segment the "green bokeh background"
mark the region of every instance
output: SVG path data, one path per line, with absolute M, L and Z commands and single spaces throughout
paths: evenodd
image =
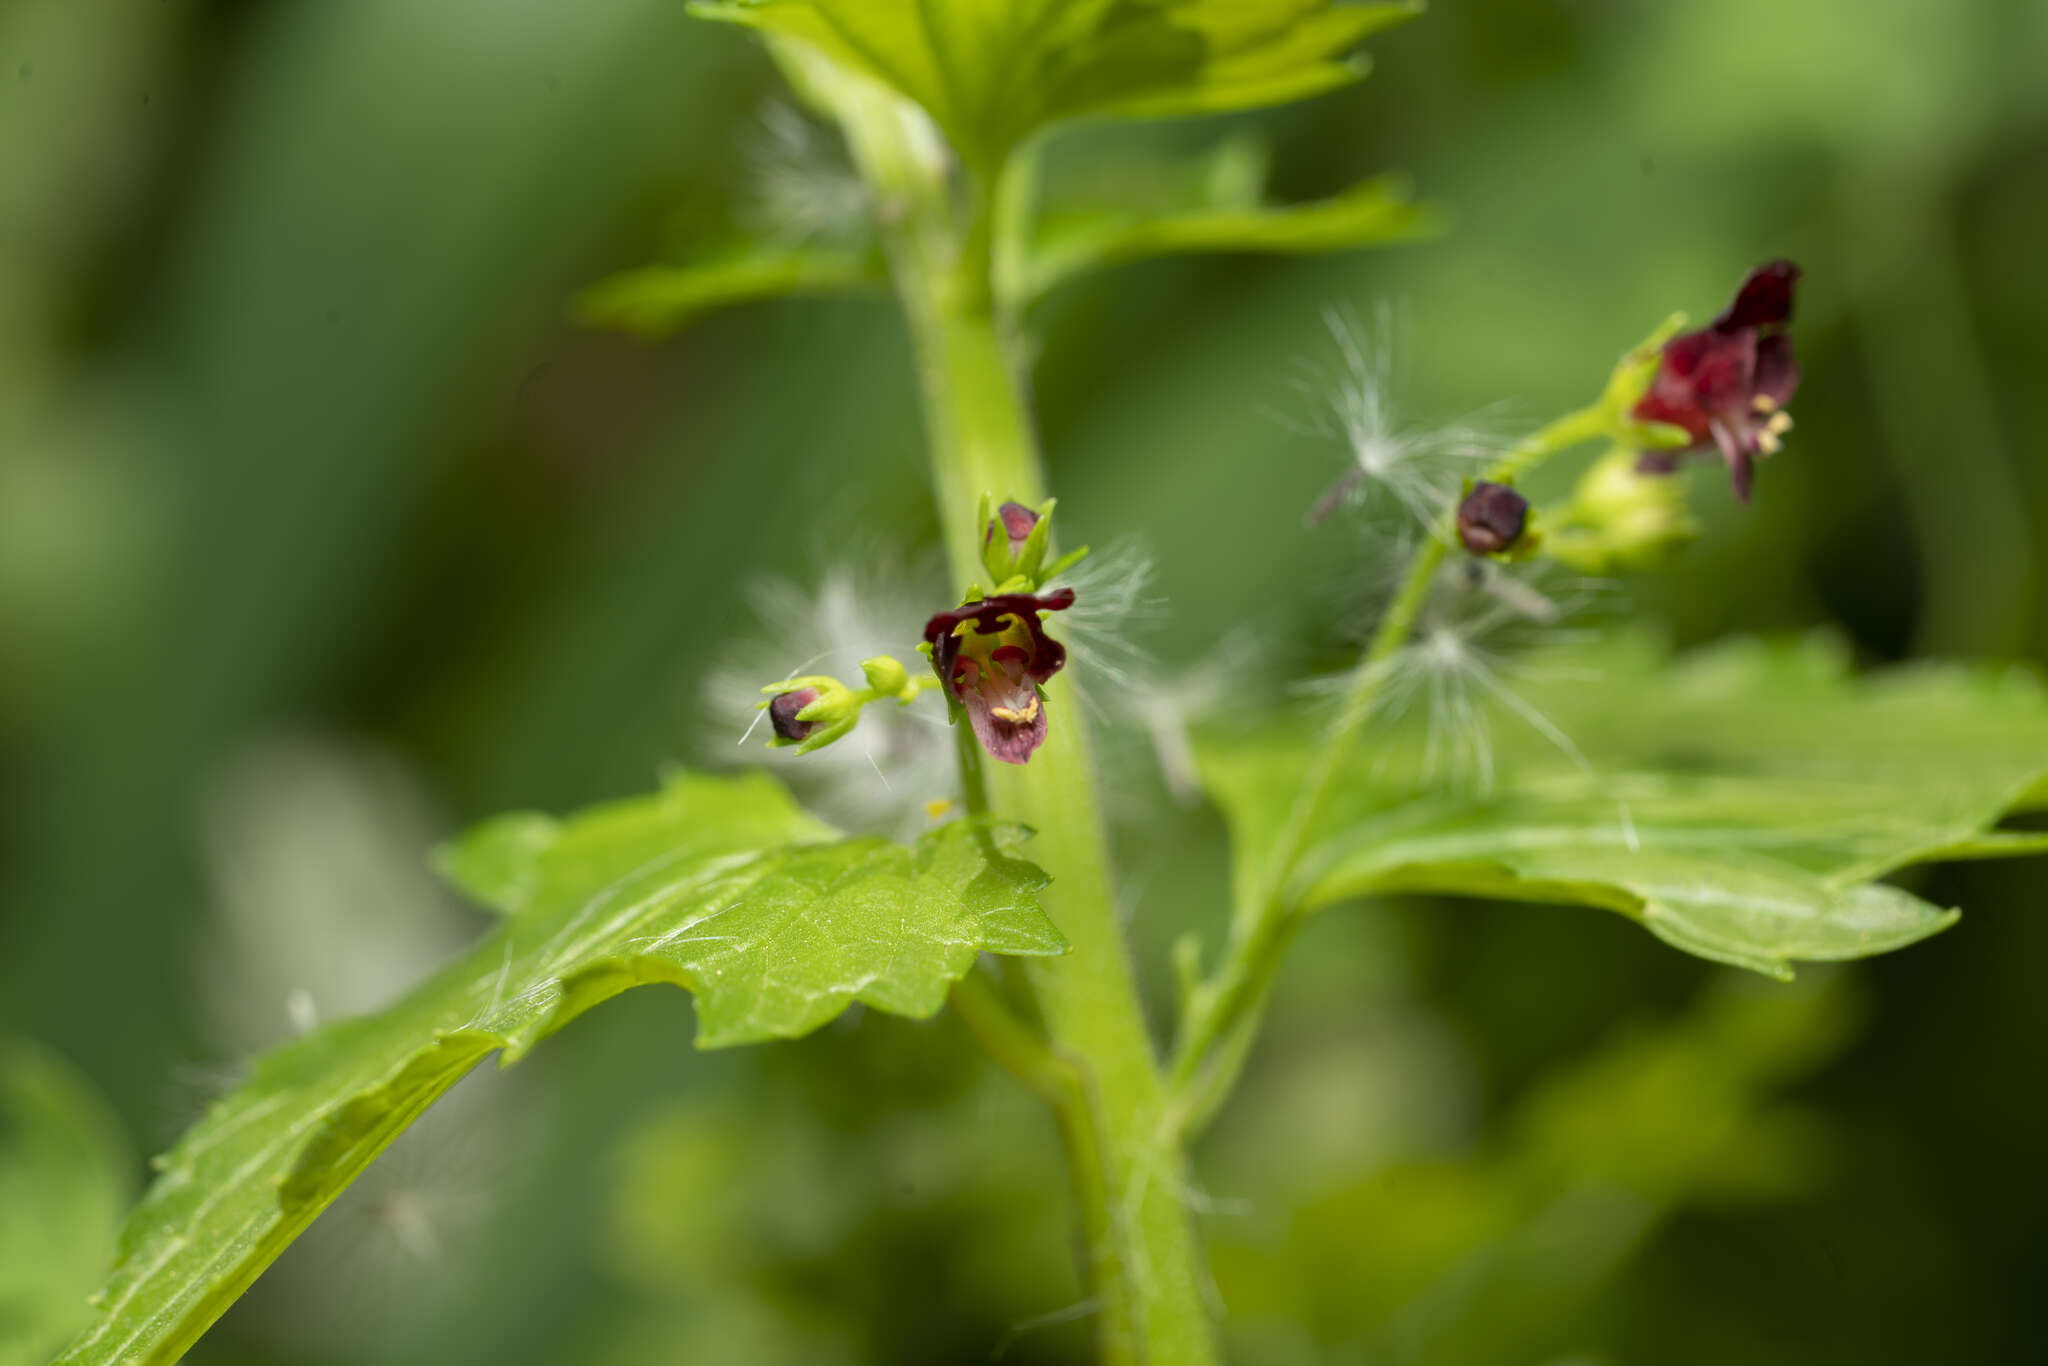
M 566 806 L 645 787 L 659 763 L 725 753 L 699 682 L 749 618 L 741 585 L 762 572 L 809 578 L 855 547 L 934 544 L 904 334 L 884 302 L 784 302 L 720 315 L 661 345 L 583 331 L 566 320 L 579 285 L 656 253 L 675 209 L 724 214 L 774 73 L 746 36 L 691 21 L 677 0 L 10 0 L 0 22 L 0 1029 L 54 1049 L 110 1100 L 129 1146 L 156 1149 L 299 1011 L 370 1008 L 483 923 L 426 881 L 425 844 L 494 809 Z M 1187 146 L 1246 125 L 1273 137 L 1277 191 L 1304 198 L 1397 166 L 1448 219 L 1439 241 L 1314 261 L 1219 259 L 1136 266 L 1071 286 L 1045 309 L 1035 396 L 1062 517 L 1083 540 L 1143 539 L 1170 611 L 1149 644 L 1164 668 L 1190 663 L 1245 620 L 1291 655 L 1326 652 L 1371 548 L 1358 532 L 1299 524 L 1340 457 L 1275 422 L 1295 360 L 1324 349 L 1323 309 L 1394 307 L 1401 402 L 1420 421 L 1477 412 L 1510 431 L 1580 401 L 1619 352 L 1674 306 L 1710 313 L 1749 264 L 1779 254 L 1802 261 L 1800 427 L 1745 511 L 1710 477 L 1694 485 L 1708 537 L 1635 600 L 1685 640 L 1830 623 L 1873 662 L 1926 653 L 2040 658 L 2047 647 L 2048 7 L 2035 0 L 1449 0 L 1376 44 L 1372 80 L 1293 110 L 1146 135 Z M 1414 903 L 1327 916 L 1309 934 L 1239 1106 L 1200 1153 L 1203 1219 L 1245 1361 L 2004 1363 L 2048 1359 L 2048 930 L 2038 863 L 1935 871 L 1919 889 L 1974 913 L 1933 943 L 1785 988 L 1727 981 L 1611 915 Z M 856 1017 L 803 1044 L 697 1056 L 682 994 L 636 992 L 505 1075 L 477 1077 L 365 1180 L 192 1355 L 193 1362 L 1069 1362 L 1087 1356 L 1050 1128 L 947 1027 Z M 1166 804 L 1136 760 L 1115 768 L 1133 935 L 1154 976 L 1177 932 L 1217 921 L 1217 820 Z

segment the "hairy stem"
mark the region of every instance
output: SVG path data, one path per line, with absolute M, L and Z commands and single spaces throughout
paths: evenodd
M 1335 720 L 1305 777 L 1271 857 L 1252 885 L 1257 893 L 1236 909 L 1230 943 L 1215 973 L 1193 995 L 1169 1076 L 1171 1121 L 1184 1139 L 1200 1131 L 1228 1095 L 1246 1059 L 1275 976 L 1304 916 L 1293 884 L 1312 835 L 1326 811 L 1338 780 L 1378 703 L 1392 660 L 1411 638 L 1441 565 L 1456 540 L 1448 516 L 1417 552 L 1366 649 Z M 1491 482 L 1507 482 L 1533 469 L 1551 455 L 1604 433 L 1609 415 L 1597 404 L 1554 420 L 1510 449 L 1483 477 Z
M 1044 906 L 1074 947 L 1071 953 L 1024 969 L 1052 1054 L 1074 1073 L 1071 1103 L 1056 1104 L 1082 1204 L 1088 1266 L 1100 1304 L 1098 1342 L 1102 1360 L 1114 1363 L 1209 1363 L 1216 1357 L 1194 1232 L 1184 1201 L 1184 1160 L 1165 1118 L 1165 1092 L 1117 918 L 1106 837 L 1084 716 L 1063 677 L 1045 688 L 1051 724 L 1046 741 L 1026 766 L 995 765 L 985 776 L 991 809 L 1037 830 L 1030 856 L 1052 875 Z M 878 198 L 892 271 L 910 326 L 929 432 L 933 475 L 950 566 L 962 584 L 983 576 L 978 508 L 983 495 L 1036 504 L 1047 492 L 1013 350 L 992 289 L 993 186 L 971 186 L 964 214 L 954 205 L 944 165 L 916 153 L 917 129 L 896 100 L 871 89 L 851 91 L 839 109 L 856 157 Z M 978 1036 L 989 1024 L 988 1001 L 971 991 L 962 999 Z M 1097 1181 L 1103 1193 L 1101 1210 L 1090 1209 Z
M 970 725 L 955 717 L 952 728 L 961 783 L 963 807 L 969 816 L 975 818 L 986 817 L 990 812 L 989 799 L 982 751 Z

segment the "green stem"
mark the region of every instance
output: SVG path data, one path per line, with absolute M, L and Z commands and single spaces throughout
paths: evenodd
M 985 818 L 991 813 L 981 748 L 970 726 L 956 716 L 952 727 L 961 782 L 963 807 L 970 818 Z
M 1185 1202 L 1185 1161 L 1167 1122 L 1165 1092 L 1118 922 L 1106 839 L 1084 716 L 1064 677 L 1047 684 L 1048 737 L 1027 766 L 994 765 L 985 779 L 992 809 L 1037 831 L 1030 856 L 1052 875 L 1043 905 L 1073 946 L 1071 953 L 1023 969 L 1053 1053 L 1075 1072 L 1079 1103 L 1062 1117 L 1071 1159 L 1086 1167 L 1090 1141 L 1106 1176 L 1103 1218 L 1086 1209 L 1091 1173 L 1077 1169 L 1089 1268 L 1099 1300 L 1098 1347 L 1104 1362 L 1203 1365 L 1216 1359 L 1195 1235 Z M 951 569 L 962 584 L 983 577 L 978 506 L 983 495 L 1035 504 L 1045 497 L 1044 478 L 1007 329 L 993 301 L 990 186 L 971 186 L 965 231 L 955 220 L 942 168 L 907 152 L 902 107 L 887 97 L 853 91 L 840 110 L 856 157 L 884 205 L 885 235 L 894 278 L 908 317 L 929 431 L 934 480 Z
M 1304 917 L 1294 886 L 1295 875 L 1367 721 L 1377 707 L 1391 662 L 1411 637 L 1441 565 L 1456 540 L 1448 520 L 1420 547 L 1366 650 L 1336 718 L 1302 784 L 1273 853 L 1254 885 L 1259 893 L 1239 907 L 1232 926 L 1232 940 L 1215 974 L 1194 994 L 1169 1076 L 1172 1122 L 1184 1137 L 1198 1133 L 1228 1094 L 1242 1068 L 1279 967 Z M 1610 415 L 1597 403 L 1557 419 L 1518 443 L 1485 473 L 1485 480 L 1506 483 L 1534 469 L 1551 455 L 1606 432 Z

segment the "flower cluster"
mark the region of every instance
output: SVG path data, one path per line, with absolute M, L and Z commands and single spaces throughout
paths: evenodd
M 1688 455 L 1717 451 L 1730 471 L 1735 493 L 1745 502 L 1751 494 L 1756 458 L 1776 453 L 1792 419 L 1784 410 L 1798 386 L 1799 372 L 1787 331 L 1800 269 L 1787 260 L 1768 262 L 1748 273 L 1729 306 L 1705 328 L 1683 332 L 1684 315 L 1675 315 L 1619 362 L 1597 407 L 1611 448 L 1583 472 L 1567 499 L 1530 516 L 1543 530 L 1541 554 L 1580 572 L 1599 574 L 1652 565 L 1699 534 L 1680 488 L 1668 477 Z M 1525 535 L 1520 552 L 1533 551 L 1534 530 Z
M 803 754 L 834 743 L 857 726 L 863 707 L 886 698 L 908 703 L 929 686 L 944 689 L 956 721 L 964 717 L 987 754 L 1003 763 L 1024 764 L 1044 741 L 1049 726 L 1041 687 L 1066 664 L 1066 649 L 1045 632 L 1044 614 L 1071 608 L 1077 597 L 1071 586 L 1042 592 L 1046 582 L 1088 554 L 1084 547 L 1046 566 L 1052 502 L 1035 509 L 1008 501 L 993 510 L 983 501 L 983 563 L 997 584 L 993 594 L 971 585 L 960 606 L 931 616 L 919 648 L 931 661 L 935 678 L 914 681 L 894 658 L 880 655 L 861 664 L 868 686 L 856 690 L 825 674 L 791 677 L 762 689 L 771 696 L 762 705 L 774 734 L 771 746 L 795 746 Z
M 1716 449 L 1729 466 L 1738 497 L 1749 498 L 1755 458 L 1775 452 L 1791 420 L 1784 410 L 1800 375 L 1787 334 L 1799 269 L 1783 260 L 1752 270 L 1727 308 L 1703 329 L 1680 333 L 1677 317 L 1619 363 L 1602 399 L 1585 411 L 1591 425 L 1562 425 L 1575 441 L 1604 434 L 1615 446 L 1582 477 L 1569 502 L 1537 514 L 1504 474 L 1467 483 L 1451 514 L 1451 533 L 1477 561 L 1524 559 L 1540 552 L 1590 571 L 1637 562 L 1687 538 L 1693 530 L 1675 491 L 1654 476 L 1670 473 L 1687 454 Z M 955 725 L 964 719 L 986 754 L 1001 762 L 1024 765 L 1046 740 L 1049 724 L 1044 686 L 1064 668 L 1068 649 L 1046 631 L 1047 616 L 1075 606 L 1075 588 L 1047 586 L 1088 553 L 1079 549 L 1048 565 L 1053 505 L 982 501 L 981 560 L 994 587 L 970 586 L 959 605 L 928 617 L 919 648 L 932 664 L 933 678 L 913 682 L 902 665 L 886 654 L 863 661 L 864 689 L 821 675 L 787 678 L 766 688 L 765 710 L 777 744 L 809 752 L 833 743 L 855 728 L 865 705 L 887 698 L 908 704 L 929 687 L 944 690 Z M 1363 441 L 1383 428 L 1375 387 L 1369 386 L 1348 429 L 1366 474 L 1381 468 L 1380 443 Z M 1354 344 L 1347 353 L 1362 383 L 1374 369 Z M 1421 513 L 1431 500 L 1420 485 L 1410 490 Z M 1332 504 L 1351 490 L 1341 483 Z
M 1044 631 L 1044 613 L 1069 609 L 1077 597 L 1072 587 L 1041 593 L 1046 582 L 1071 567 L 1088 553 L 1083 547 L 1046 566 L 1054 502 L 1049 500 L 1036 509 L 1008 500 L 992 511 L 984 498 L 980 518 L 983 529 L 983 563 L 997 586 L 992 595 L 972 586 L 960 607 L 933 615 L 925 625 L 922 651 L 929 656 L 937 679 L 988 754 L 1001 762 L 1023 765 L 1043 742 L 1049 726 L 1041 687 L 1065 665 L 1066 649 Z

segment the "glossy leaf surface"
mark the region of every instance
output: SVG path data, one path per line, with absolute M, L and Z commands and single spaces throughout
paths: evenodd
M 1997 828 L 2011 814 L 2048 807 L 2048 701 L 2038 680 L 2019 669 L 1924 664 L 1853 677 L 1839 648 L 1817 639 L 1781 644 L 1736 642 L 1673 661 L 1644 639 L 1630 638 L 1534 663 L 1528 677 L 1477 684 L 1470 714 L 1428 717 L 1426 707 L 1373 724 L 1298 865 L 1288 895 L 1310 909 L 1368 894 L 1407 891 L 1604 907 L 1634 917 L 1666 941 L 1700 956 L 1784 976 L 1794 961 L 1856 958 L 1904 946 L 1950 925 L 1957 914 L 1875 879 L 1914 863 L 2048 850 L 2042 833 Z M 1241 877 L 1250 878 L 1271 853 L 1319 734 L 1313 725 L 1297 716 L 1259 729 L 1206 738 L 1201 766 L 1241 845 Z M 1441 758 L 1448 728 L 1487 745 L 1491 782 L 1431 772 L 1431 724 Z
M 493 934 L 386 1011 L 321 1029 L 259 1060 L 249 1081 L 215 1106 L 158 1164 L 161 1174 L 131 1217 L 95 1322 L 61 1360 L 67 1363 L 172 1362 L 390 1141 L 475 1064 L 496 1051 L 512 1062 L 584 1010 L 628 988 L 656 981 L 687 987 L 696 997 L 700 1048 L 799 1036 L 829 1021 L 856 1002 L 912 1018 L 931 1016 L 980 953 L 1057 954 L 1066 946 L 1034 901 L 1044 874 L 1013 856 L 1018 832 L 949 824 L 907 848 L 874 838 L 843 839 L 799 810 L 781 787 L 764 777 L 719 778 L 681 774 L 655 794 L 599 807 L 553 826 L 534 816 L 490 821 L 442 856 L 509 916 Z

